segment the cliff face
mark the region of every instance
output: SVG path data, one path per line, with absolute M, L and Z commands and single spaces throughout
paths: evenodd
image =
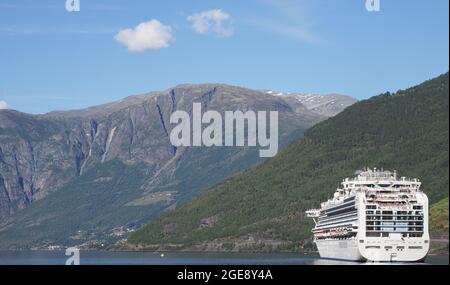
M 130 106 L 112 113 L 99 114 L 98 116 L 66 116 L 62 114 L 56 115 L 32 116 L 8 110 L 0 112 L 0 154 L 0 212 L 2 217 L 10 215 L 61 187 L 69 180 L 82 175 L 86 170 L 98 164 L 114 158 L 130 162 L 141 160 L 153 164 L 166 160 L 173 155 L 173 150 L 164 139 L 165 133 L 158 124 L 160 118 L 157 112 L 151 111 L 155 106 L 149 102 L 143 102 L 142 105 Z
M 309 110 L 296 98 L 274 96 L 263 92 L 219 84 L 199 85 L 181 85 L 165 91 L 130 97 L 117 102 L 75 111 L 53 112 L 43 115 L 30 115 L 11 110 L 0 110 L 0 227 L 0 233 L 4 232 L 22 218 L 30 222 L 25 217 L 29 211 L 20 211 L 40 200 L 48 200 L 51 205 L 64 204 L 66 208 L 76 207 L 68 199 L 69 195 L 50 195 L 60 190 L 84 183 L 81 188 L 89 192 L 100 181 L 112 181 L 124 173 L 126 169 L 138 169 L 132 172 L 137 175 L 129 184 L 133 194 L 124 199 L 116 184 L 108 186 L 110 190 L 103 198 L 111 196 L 122 198 L 121 202 L 113 206 L 124 207 L 151 206 L 157 212 L 183 200 L 189 199 L 200 191 L 260 161 L 257 148 L 237 148 L 215 147 L 211 148 L 175 147 L 170 144 L 169 135 L 173 127 L 168 120 L 174 110 L 184 110 L 191 113 L 193 102 L 201 102 L 203 111 L 214 110 L 221 112 L 228 110 L 279 111 L 280 147 L 302 135 L 303 131 L 326 117 Z M 33 208 L 37 216 L 29 217 L 32 221 L 47 214 L 51 206 L 38 202 Z M 119 163 L 122 170 L 105 175 L 102 171 L 108 168 L 115 169 L 115 163 Z M 162 195 L 169 198 L 160 201 L 153 199 L 155 195 Z M 95 207 L 96 198 L 90 197 L 86 199 Z M 57 216 L 62 214 L 56 210 L 51 215 Z M 122 177 L 120 181 L 126 181 L 130 177 Z M 113 223 L 109 227 L 121 225 Z M 143 214 L 142 219 L 150 218 Z M 94 175 L 89 182 L 89 175 Z
M 62 185 L 67 179 L 75 174 L 72 152 L 69 146 L 75 142 L 74 135 L 66 132 L 63 125 L 43 117 L 33 116 L 9 110 L 1 110 L 0 116 L 0 217 L 5 218 L 18 210 L 26 207 L 35 200 Z

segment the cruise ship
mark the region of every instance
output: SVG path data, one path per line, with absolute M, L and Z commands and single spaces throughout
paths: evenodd
M 374 168 L 356 172 L 354 178 L 347 178 L 342 181 L 341 187 L 336 190 L 332 199 L 322 203 L 320 209 L 307 210 L 306 215 L 314 219 L 315 225 L 312 231 L 314 235 L 314 241 L 322 258 L 356 261 L 387 262 L 417 262 L 424 261 L 428 252 L 430 241 L 428 227 L 428 197 L 420 190 L 421 184 L 418 178 L 411 179 L 404 177 L 397 177 L 397 173 Z

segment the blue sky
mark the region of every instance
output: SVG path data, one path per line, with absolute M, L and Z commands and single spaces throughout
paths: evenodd
M 411 86 L 448 71 L 449 55 L 449 0 L 381 0 L 381 12 L 367 12 L 364 0 L 222 0 L 176 0 L 158 1 L 80 0 L 80 11 L 68 13 L 65 8 L 65 0 L 0 0 L 0 99 L 16 110 L 33 113 L 43 113 L 52 110 L 74 109 L 116 100 L 130 95 L 165 89 L 180 83 L 218 82 L 260 89 L 325 93 L 336 92 L 362 99 L 387 91 L 394 91 Z

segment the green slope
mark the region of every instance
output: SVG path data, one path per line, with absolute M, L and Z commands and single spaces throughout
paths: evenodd
M 191 202 L 180 206 L 130 236 L 127 248 L 182 248 L 216 250 L 270 250 L 274 248 L 294 250 L 300 246 L 309 246 L 311 222 L 304 214 L 305 209 L 318 206 L 321 201 L 330 197 L 342 178 L 352 176 L 355 170 L 365 167 L 383 167 L 387 169 L 396 169 L 400 175 L 420 178 L 423 183 L 423 188 L 430 198 L 430 204 L 449 196 L 448 162 L 449 136 L 449 82 L 448 73 L 413 88 L 392 94 L 385 94 L 357 103 L 335 117 L 317 125 L 307 131 L 304 138 L 291 145 L 274 158 L 214 187 Z
M 449 251 L 449 244 L 448 240 L 449 232 L 449 198 L 447 197 L 432 205 L 430 209 L 429 216 L 430 229 L 431 239 L 431 244 L 430 253 L 435 254 L 444 254 L 448 255 Z
M 112 229 L 120 225 L 131 228 L 159 212 L 166 207 L 167 201 L 161 201 L 155 204 L 146 205 L 141 207 L 123 207 L 124 204 L 140 197 L 140 193 L 134 190 L 141 184 L 147 167 L 143 164 L 128 166 L 117 160 L 112 160 L 90 170 L 78 179 L 74 179 L 58 191 L 50 195 L 48 199 L 39 200 L 30 206 L 27 210 L 19 213 L 13 223 L 4 225 L 0 232 L 0 247 L 5 248 L 24 249 L 36 246 L 55 245 L 78 245 L 88 240 L 95 244 L 107 243 L 108 239 L 118 240 Z
M 436 203 L 430 208 L 429 219 L 431 227 L 430 228 L 432 235 L 446 235 L 448 238 L 449 228 L 449 199 L 448 197 Z

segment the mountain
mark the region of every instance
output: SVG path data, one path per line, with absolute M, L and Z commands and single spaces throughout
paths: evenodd
M 311 239 L 312 221 L 304 215 L 305 210 L 316 207 L 331 196 L 343 178 L 353 176 L 354 172 L 366 166 L 397 170 L 400 176 L 419 177 L 432 205 L 447 197 L 449 192 L 449 80 L 448 73 L 417 86 L 392 94 L 386 93 L 352 105 L 336 116 L 316 125 L 308 130 L 303 138 L 293 143 L 273 158 L 232 178 L 220 183 L 188 203 L 179 206 L 131 235 L 123 248 L 132 249 L 242 250 L 301 250 L 312 248 Z
M 240 147 L 215 147 L 209 148 L 173 147 L 168 137 L 173 127 L 168 118 L 176 110 L 183 110 L 191 113 L 194 102 L 201 103 L 203 111 L 214 110 L 221 112 L 232 110 L 279 111 L 280 147 L 285 146 L 303 134 L 304 130 L 327 118 L 308 109 L 300 102 L 292 98 L 282 98 L 254 90 L 220 84 L 205 84 L 193 85 L 185 84 L 163 91 L 128 97 L 120 101 L 80 110 L 53 112 L 42 115 L 30 115 L 11 110 L 0 110 L 0 248 L 13 248 L 44 247 L 48 245 L 97 244 L 113 242 L 181 201 L 187 201 L 198 193 L 231 176 L 261 161 L 258 154 L 258 148 Z

